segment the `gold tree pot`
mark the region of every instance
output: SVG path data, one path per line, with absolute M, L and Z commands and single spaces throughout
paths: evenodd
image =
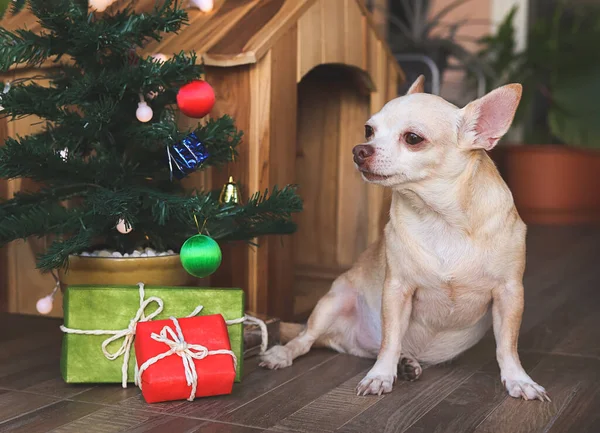
M 182 286 L 195 285 L 197 279 L 186 272 L 181 264 L 179 255 L 147 257 L 102 257 L 76 256 L 69 257 L 69 265 L 67 270 L 60 270 L 59 275 L 63 288 L 69 285 L 135 285 L 140 282 L 150 285 L 169 286 Z

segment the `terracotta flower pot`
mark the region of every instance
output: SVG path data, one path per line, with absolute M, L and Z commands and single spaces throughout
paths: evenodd
M 173 286 L 180 286 L 195 285 L 197 279 L 186 272 L 181 265 L 179 255 L 128 258 L 121 258 L 78 256 L 70 256 L 68 271 L 60 270 L 59 276 L 64 288 L 69 285 L 135 285 L 140 282 L 150 285 Z
M 499 146 L 491 155 L 512 192 L 516 206 L 523 220 L 528 224 L 543 224 L 564 225 L 600 223 L 600 152 L 564 146 L 544 145 Z

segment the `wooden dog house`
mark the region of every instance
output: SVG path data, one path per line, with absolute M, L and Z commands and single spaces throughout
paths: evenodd
M 222 266 L 210 279 L 211 286 L 242 287 L 247 291 L 248 309 L 288 319 L 306 314 L 336 276 L 351 265 L 361 251 L 380 235 L 387 216 L 389 203 L 382 189 L 364 183 L 354 168 L 351 149 L 363 141 L 364 121 L 395 96 L 404 76 L 385 43 L 377 33 L 373 19 L 361 0 L 216 0 L 214 10 L 209 13 L 189 9 L 189 25 L 180 32 L 148 47 L 147 54 L 195 50 L 206 65 L 206 77 L 218 95 L 213 115 L 230 114 L 245 134 L 237 161 L 221 171 L 213 170 L 194 175 L 189 182 L 208 188 L 220 188 L 231 173 L 242 187 L 243 194 L 289 183 L 298 184 L 306 209 L 298 217 L 299 231 L 295 236 L 264 238 L 258 248 L 245 245 L 224 245 Z M 6 248 L 0 258 L 0 267 L 4 280 L 0 283 L 9 288 L 6 301 L 12 311 L 33 312 L 36 300 L 54 285 L 51 278 L 34 274 L 33 251 L 40 245 L 15 243 Z M 27 25 L 31 30 L 37 25 L 27 11 L 12 17 L 6 17 L 0 25 L 11 28 Z M 33 131 L 35 120 L 25 119 L 8 124 L 7 134 L 25 134 Z M 0 194 L 7 196 L 24 185 L 13 183 L 1 185 Z M 151 10 L 155 0 L 137 0 L 134 5 L 137 10 Z M 10 73 L 18 75 L 28 72 L 16 70 Z

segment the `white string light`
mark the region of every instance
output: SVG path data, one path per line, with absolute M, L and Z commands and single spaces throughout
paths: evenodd
M 89 0 L 89 6 L 94 10 L 98 12 L 103 12 L 116 0 Z
M 197 8 L 201 11 L 205 13 L 211 12 L 213 10 L 214 6 L 214 0 L 190 0 L 190 5 Z
M 153 111 L 151 107 L 145 102 L 143 95 L 140 94 L 140 102 L 138 103 L 138 107 L 136 111 L 136 118 L 141 122 L 145 123 L 151 120 L 153 116 Z
M 54 271 L 52 271 L 52 275 L 55 280 L 55 286 L 50 294 L 46 296 L 39 299 L 36 304 L 36 309 L 39 313 L 44 315 L 48 314 L 52 311 L 54 298 L 58 290 L 60 289 L 61 285 L 60 281 L 58 277 Z

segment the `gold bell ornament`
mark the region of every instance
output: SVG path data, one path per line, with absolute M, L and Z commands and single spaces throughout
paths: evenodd
M 221 193 L 219 197 L 219 204 L 235 204 L 237 205 L 241 204 L 241 199 L 238 187 L 232 176 L 229 176 L 229 180 L 223 187 Z

